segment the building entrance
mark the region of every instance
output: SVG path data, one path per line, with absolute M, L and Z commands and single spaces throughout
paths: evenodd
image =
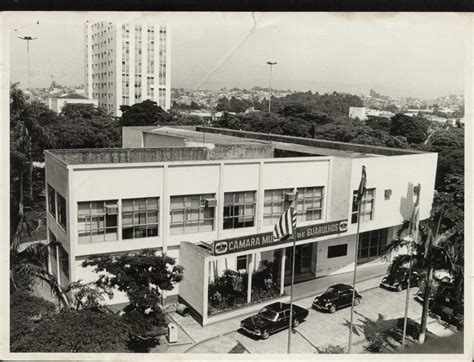
M 317 247 L 313 245 L 316 243 L 310 243 L 302 245 L 296 246 L 295 259 L 295 278 L 294 276 L 295 283 L 305 281 L 311 279 L 315 277 L 313 265 L 317 264 L 316 263 L 316 257 L 315 252 L 317 251 Z M 291 268 L 293 247 L 287 247 L 286 250 L 286 255 L 287 257 L 285 265 L 285 285 L 291 284 Z

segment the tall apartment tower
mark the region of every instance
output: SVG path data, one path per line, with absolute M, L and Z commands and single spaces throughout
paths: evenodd
M 102 21 L 96 23 L 86 22 L 84 34 L 85 48 L 85 83 L 87 97 L 98 100 L 98 106 L 103 108 L 115 116 L 121 116 L 120 105 L 132 105 L 148 99 L 156 102 L 161 107 L 166 110 L 170 109 L 170 96 L 171 40 L 169 29 L 163 24 L 152 24 L 135 22 L 121 23 L 114 23 Z

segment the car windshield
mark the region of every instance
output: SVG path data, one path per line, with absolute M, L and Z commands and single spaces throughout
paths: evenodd
M 337 292 L 335 288 L 331 286 L 332 287 L 330 287 L 326 290 L 325 294 L 333 295 L 337 294 Z
M 278 315 L 279 314 L 274 311 L 269 310 L 266 308 L 264 308 L 259 311 L 258 315 L 266 319 L 271 321 L 275 321 Z

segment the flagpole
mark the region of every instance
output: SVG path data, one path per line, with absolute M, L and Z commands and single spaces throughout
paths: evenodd
M 293 296 L 294 274 L 295 264 L 296 242 L 297 237 L 296 232 L 296 224 L 293 229 L 292 238 L 293 238 L 292 257 L 291 277 L 290 294 L 290 312 L 289 321 L 288 340 L 287 353 L 290 354 L 291 352 L 291 337 L 292 333 L 293 301 Z M 295 193 L 294 208 L 294 212 L 296 216 L 297 210 L 297 190 Z
M 361 205 L 362 197 L 358 201 L 358 218 L 357 227 L 356 240 L 355 251 L 354 264 L 353 283 L 352 301 L 351 305 L 350 324 L 349 339 L 348 350 L 348 354 L 352 353 L 351 352 L 352 340 L 353 317 L 356 286 L 357 265 L 358 253 L 359 235 L 360 229 L 361 209 Z
M 403 331 L 402 340 L 402 347 L 404 347 L 406 339 L 406 332 L 408 315 L 408 311 L 410 298 L 409 299 L 410 286 L 410 282 L 412 269 L 413 247 L 413 242 L 410 246 L 410 259 L 409 264 L 408 279 L 406 297 L 406 301 L 404 319 Z M 420 191 L 421 185 L 419 184 L 415 189 L 417 196 L 416 204 L 417 204 L 419 208 L 419 203 Z M 418 225 L 415 229 L 413 240 L 414 243 L 417 243 L 418 239 Z M 418 221 L 413 220 L 414 216 L 412 214 L 412 223 Z M 412 225 L 409 226 L 412 228 Z

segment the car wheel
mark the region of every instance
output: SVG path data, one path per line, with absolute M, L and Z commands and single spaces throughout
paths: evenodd
M 397 292 L 401 292 L 403 289 L 403 287 L 400 283 L 396 288 Z
M 268 339 L 270 334 L 268 330 L 265 330 L 262 334 L 262 339 L 266 340 L 267 339 Z
M 355 306 L 359 305 L 360 301 L 360 298 L 356 297 L 354 300 L 354 306 Z
M 301 322 L 297 319 L 294 319 L 293 322 L 293 327 L 296 328 L 300 323 Z
M 336 306 L 333 304 L 332 304 L 329 309 L 329 313 L 334 313 L 336 310 Z

